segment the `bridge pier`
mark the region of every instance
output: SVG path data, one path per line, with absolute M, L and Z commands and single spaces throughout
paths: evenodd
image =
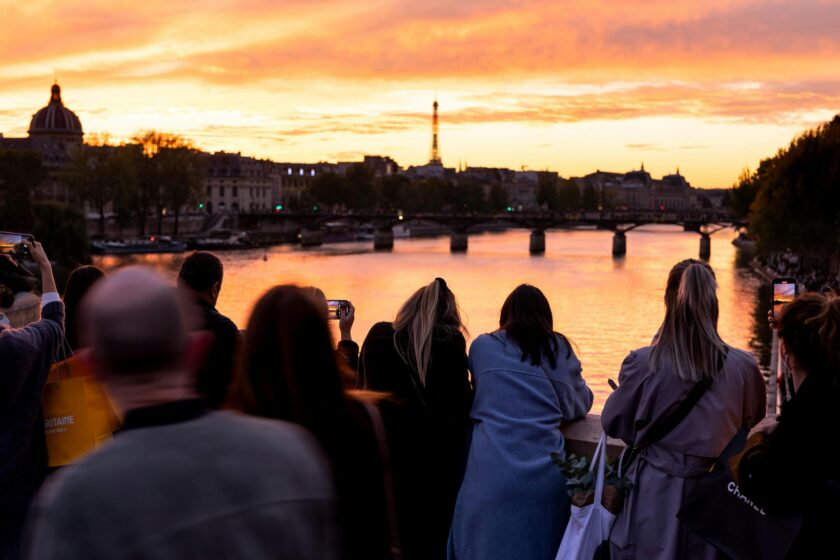
M 466 252 L 468 247 L 468 236 L 466 232 L 455 232 L 451 233 L 450 246 L 451 253 Z
M 624 256 L 626 253 L 626 235 L 624 231 L 616 230 L 613 238 L 612 255 L 616 257 L 619 256 Z
M 319 230 L 302 230 L 300 233 L 300 245 L 303 247 L 312 247 L 319 246 L 323 244 L 323 234 L 322 230 L 318 229 Z
M 700 259 L 709 260 L 711 253 L 711 242 L 710 235 L 706 233 L 701 233 L 699 252 Z
M 394 237 L 393 232 L 390 228 L 386 230 L 376 230 L 374 233 L 374 250 L 391 251 L 394 246 Z
M 531 255 L 545 254 L 545 234 L 544 230 L 532 230 L 530 237 L 529 250 Z

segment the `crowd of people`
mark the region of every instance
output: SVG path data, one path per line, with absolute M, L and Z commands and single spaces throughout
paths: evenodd
M 0 324 L 0 558 L 60 559 L 147 558 L 551 560 L 556 554 L 571 512 L 566 481 L 550 457 L 565 446 L 559 426 L 587 415 L 594 401 L 572 341 L 555 330 L 550 302 L 536 286 L 520 285 L 502 303 L 498 330 L 476 337 L 470 346 L 455 295 L 442 277 L 411 294 L 392 320 L 374 324 L 359 348 L 350 335 L 355 311 L 349 303 L 340 320 L 341 342 L 332 340 L 326 299 L 317 287 L 275 286 L 259 298 L 243 331 L 215 308 L 225 278 L 221 261 L 211 253 L 195 252 L 183 261 L 176 287 L 149 269 L 131 266 L 108 274 L 90 265 L 73 271 L 60 298 L 44 248 L 35 242 L 28 249 L 41 274 L 41 320 L 18 328 Z M 810 293 L 789 304 L 778 321 L 780 341 L 797 391 L 779 419 L 765 419 L 765 384 L 753 356 L 724 342 L 719 333 L 715 272 L 703 261 L 678 262 L 666 280 L 664 321 L 650 345 L 631 352 L 619 370 L 619 385 L 603 407 L 604 432 L 642 450 L 627 474 L 633 485 L 612 532 L 609 545 L 612 558 L 716 558 L 717 551 L 677 521 L 687 480 L 705 473 L 738 431 L 745 428 L 763 437 L 739 462 L 742 485 L 771 512 L 802 511 L 805 520 L 792 552 L 805 558 L 829 544 L 837 515 L 825 516 L 819 506 L 840 481 L 837 447 L 826 446 L 824 434 L 833 434 L 840 397 L 840 298 Z M 122 417 L 122 425 L 111 441 L 54 473 L 48 468 L 41 400 L 52 364 L 73 354 L 88 365 Z M 703 395 L 674 429 L 654 437 L 657 419 L 667 414 L 700 384 Z M 809 466 L 806 486 L 782 483 L 815 453 L 829 456 Z
M 773 272 L 774 276 L 796 278 L 798 283 L 805 287 L 807 291 L 826 293 L 840 293 L 840 274 L 832 274 L 829 270 L 827 264 L 824 259 L 811 256 L 802 257 L 789 250 L 770 254 L 766 259 L 765 264 Z

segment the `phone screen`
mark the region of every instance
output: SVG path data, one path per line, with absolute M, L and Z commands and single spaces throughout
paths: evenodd
M 778 318 L 784 305 L 794 300 L 797 294 L 797 285 L 795 279 L 791 278 L 776 278 L 773 282 L 773 314 L 774 318 Z
M 329 319 L 334 320 L 341 319 L 346 310 L 349 306 L 349 302 L 346 300 L 327 300 L 328 316 Z
M 31 242 L 35 239 L 31 235 L 6 232 L 0 232 L 0 253 L 13 254 L 19 254 L 24 252 L 23 242 L 26 240 Z

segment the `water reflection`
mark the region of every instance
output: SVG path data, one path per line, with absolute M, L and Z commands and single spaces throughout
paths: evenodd
M 244 328 L 252 305 L 267 288 L 280 282 L 319 286 L 330 299 L 352 299 L 357 309 L 354 337 L 361 342 L 372 323 L 392 319 L 400 305 L 412 292 L 437 276 L 443 276 L 458 298 L 468 328 L 473 337 L 497 328 L 500 307 L 507 294 L 523 281 L 540 287 L 550 300 L 555 316 L 555 327 L 577 343 L 585 374 L 596 395 L 596 410 L 600 409 L 610 390 L 605 380 L 616 377 L 621 362 L 630 350 L 648 344 L 662 320 L 664 287 L 670 267 L 679 260 L 699 255 L 699 235 L 668 226 L 648 226 L 627 233 L 627 255 L 619 259 L 611 256 L 612 232 L 591 230 L 546 232 L 546 254 L 536 259 L 528 254 L 529 232 L 525 230 L 470 236 L 467 254 L 450 254 L 448 238 L 399 240 L 391 253 L 373 252 L 370 241 L 307 249 L 285 246 L 219 254 L 225 264 L 225 279 L 218 308 Z M 766 297 L 760 290 L 760 283 L 738 260 L 738 251 L 730 244 L 736 233 L 724 230 L 712 236 L 711 261 L 719 280 L 720 332 L 727 343 L 754 351 L 766 365 L 769 360 L 769 333 L 766 326 Z M 130 257 L 98 257 L 95 263 L 107 269 L 128 264 L 146 264 L 174 278 L 183 255 L 147 255 Z

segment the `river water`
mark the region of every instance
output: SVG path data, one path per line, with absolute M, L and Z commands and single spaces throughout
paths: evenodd
M 329 299 L 350 299 L 356 307 L 354 338 L 361 343 L 372 323 L 392 319 L 402 302 L 415 290 L 438 276 L 444 277 L 457 298 L 471 338 L 497 328 L 500 309 L 505 297 L 520 283 L 531 283 L 544 291 L 552 306 L 556 329 L 570 338 L 577 346 L 585 377 L 596 394 L 595 412 L 600 410 L 610 390 L 606 379 L 616 379 L 621 362 L 630 350 L 648 344 L 662 320 L 664 309 L 662 300 L 668 272 L 677 261 L 699 255 L 699 235 L 670 226 L 646 226 L 627 233 L 627 256 L 618 259 L 611 256 L 612 232 L 589 230 L 563 230 L 546 232 L 546 255 L 533 257 L 528 254 L 529 230 L 471 235 L 467 254 L 450 254 L 448 236 L 432 239 L 397 239 L 392 252 L 373 252 L 371 242 L 341 243 L 306 250 L 286 245 L 263 249 L 218 253 L 226 269 L 218 309 L 245 329 L 252 305 L 267 288 L 280 283 L 319 286 Z M 755 352 L 766 366 L 769 341 L 764 300 L 769 298 L 760 281 L 749 271 L 737 249 L 730 243 L 736 233 L 726 229 L 713 235 L 710 263 L 716 271 L 719 285 L 720 314 L 719 331 L 728 344 Z M 175 279 L 183 255 L 142 255 L 125 257 L 97 256 L 94 263 L 108 270 L 129 264 L 145 264 Z

